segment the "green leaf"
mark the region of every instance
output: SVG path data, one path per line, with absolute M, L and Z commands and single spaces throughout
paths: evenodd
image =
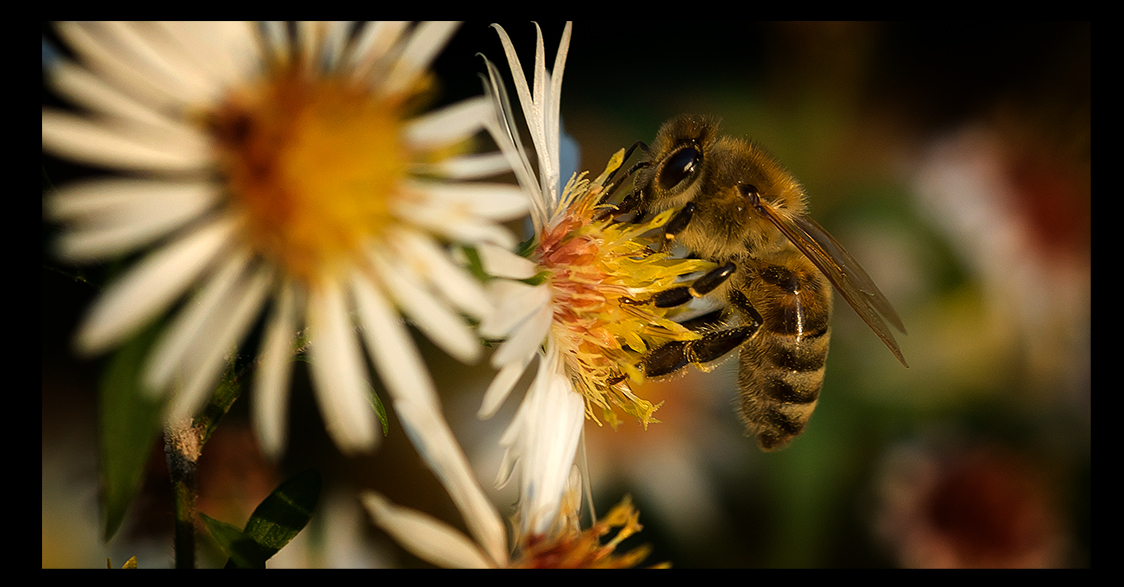
M 319 497 L 322 481 L 318 472 L 310 469 L 296 475 L 283 483 L 255 509 L 243 531 L 231 525 L 203 516 L 211 533 L 230 558 L 226 568 L 264 568 L 265 562 L 293 539 L 308 523 Z
M 383 429 L 384 437 L 388 436 L 389 432 L 389 425 L 387 413 L 381 399 L 371 386 L 368 383 L 369 401 L 375 411 Z
M 274 553 L 269 553 L 251 537 L 242 530 L 231 524 L 210 517 L 205 514 L 200 513 L 200 517 L 208 530 L 217 543 L 229 558 L 226 568 L 265 568 L 265 561 Z
M 153 440 L 159 436 L 162 427 L 161 416 L 164 400 L 151 397 L 140 388 L 140 370 L 160 328 L 160 324 L 155 324 L 120 348 L 114 355 L 102 376 L 99 401 L 99 425 L 101 494 L 103 510 L 105 514 L 105 540 L 109 540 L 118 531 L 130 504 L 138 492 L 153 446 Z

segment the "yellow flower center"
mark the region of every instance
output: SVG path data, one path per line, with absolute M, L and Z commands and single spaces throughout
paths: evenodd
M 575 389 L 585 396 L 588 416 L 594 419 L 593 406 L 601 408 L 602 416 L 615 428 L 619 420 L 612 409 L 619 408 L 648 425 L 657 407 L 633 394 L 629 382 L 645 379 L 637 365 L 645 352 L 673 340 L 691 340 L 699 336 L 670 319 L 676 309 L 657 308 L 649 302 L 652 295 L 671 286 L 681 276 L 714 266 L 706 261 L 673 258 L 656 250 L 659 240 L 653 229 L 663 226 L 675 211 L 668 211 L 642 224 L 620 223 L 611 218 L 595 219 L 606 176 L 620 163 L 615 157 L 606 172 L 593 183 L 578 177 L 567 185 L 563 200 L 568 202 L 565 217 L 544 230 L 533 257 L 546 272 L 551 289 L 554 312 L 551 334 L 562 352 Z
M 537 535 L 526 537 L 521 547 L 521 556 L 510 565 L 515 568 L 634 568 L 645 561 L 651 551 L 650 545 L 643 545 L 626 552 L 618 552 L 617 547 L 625 540 L 643 529 L 638 521 L 639 514 L 628 495 L 602 519 L 585 531 L 578 529 L 576 520 L 552 537 Z M 668 563 L 654 565 L 658 568 L 667 568 Z M 612 537 L 603 542 L 603 538 L 613 533 Z
M 235 206 L 244 213 L 249 246 L 301 281 L 313 282 L 359 255 L 363 244 L 380 233 L 392 219 L 392 199 L 404 197 L 400 181 L 406 172 L 405 148 L 400 138 L 401 112 L 399 101 L 377 98 L 368 89 L 341 77 L 315 77 L 296 65 L 279 68 L 259 84 L 231 95 L 212 119 L 222 165 Z

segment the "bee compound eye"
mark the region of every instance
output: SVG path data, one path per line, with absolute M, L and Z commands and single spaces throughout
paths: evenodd
M 670 155 L 664 163 L 660 171 L 658 180 L 661 190 L 670 190 L 678 186 L 693 174 L 701 157 L 700 151 L 692 146 L 687 146 Z

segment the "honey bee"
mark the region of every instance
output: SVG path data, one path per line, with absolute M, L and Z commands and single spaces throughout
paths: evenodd
M 703 366 L 740 347 L 739 381 L 742 418 L 763 451 L 785 447 L 808 424 L 822 388 L 829 344 L 833 286 L 903 364 L 907 365 L 886 321 L 904 333 L 904 326 L 894 309 L 860 265 L 833 237 L 806 215 L 805 193 L 795 178 L 759 146 L 741 139 L 719 135 L 716 119 L 683 115 L 663 124 L 648 152 L 648 160 L 634 167 L 634 192 L 623 201 L 618 212 L 634 209 L 640 215 L 680 208 L 664 227 L 665 238 L 720 266 L 690 284 L 663 291 L 652 300 L 659 307 L 673 307 L 705 295 L 720 300 L 722 309 L 683 324 L 703 334 L 699 340 L 671 343 L 649 351 L 640 366 L 650 378 L 674 373 L 690 364 Z

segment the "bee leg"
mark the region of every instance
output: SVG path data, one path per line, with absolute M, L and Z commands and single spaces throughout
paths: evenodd
M 657 377 L 673 373 L 691 364 L 701 366 L 719 359 L 739 347 L 753 336 L 760 324 L 754 324 L 713 331 L 705 334 L 699 339 L 687 341 L 674 341 L 652 350 L 642 360 L 640 366 L 648 377 Z
M 622 164 L 630 158 L 632 154 L 638 147 L 644 152 L 648 152 L 648 147 L 643 141 L 638 141 L 631 145 L 627 150 L 622 160 Z M 637 170 L 651 165 L 650 161 L 643 161 L 633 166 L 626 174 L 626 178 L 631 176 Z M 606 180 L 606 184 L 610 183 L 620 167 L 619 167 L 611 172 Z
M 682 305 L 696 298 L 704 296 L 718 287 L 733 275 L 736 270 L 736 264 L 729 262 L 724 265 L 710 271 L 696 280 L 689 286 L 677 286 L 657 293 L 652 300 L 656 307 L 667 308 Z
M 640 198 L 636 190 L 630 193 L 615 207 L 606 205 L 624 182 L 623 180 L 613 185 L 600 199 L 597 206 L 605 206 L 592 217 L 596 221 L 601 221 L 611 216 L 622 216 L 639 208 Z M 640 141 L 636 141 L 626 152 L 621 164 L 631 156 L 635 149 L 639 148 L 645 152 L 649 151 L 647 145 Z M 637 170 L 651 166 L 651 161 L 641 161 L 630 168 L 625 175 L 626 179 L 631 177 Z M 611 184 L 620 167 L 609 173 L 604 183 L 606 185 Z M 641 216 L 643 212 L 636 216 Z

